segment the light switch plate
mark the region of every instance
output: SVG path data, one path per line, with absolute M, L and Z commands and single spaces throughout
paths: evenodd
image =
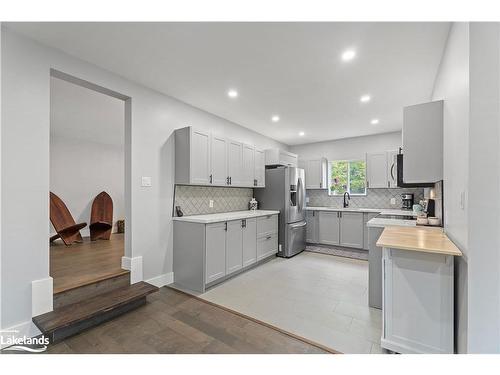
M 209 207 L 212 208 L 214 207 L 214 201 L 213 200 L 209 200 Z
M 144 187 L 150 187 L 152 186 L 151 177 L 144 177 L 144 175 L 141 179 L 141 186 Z
M 309 197 L 306 197 L 306 203 L 309 203 Z

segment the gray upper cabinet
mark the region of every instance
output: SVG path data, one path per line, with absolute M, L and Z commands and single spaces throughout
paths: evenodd
M 306 228 L 306 242 L 311 243 L 318 243 L 318 231 L 319 223 L 318 216 L 319 212 L 315 211 L 307 211 L 306 216 L 307 227 Z
M 223 137 L 219 137 L 212 134 L 211 141 L 211 168 L 210 183 L 214 185 L 223 186 L 227 184 L 227 140 Z
M 226 223 L 217 223 L 206 225 L 206 259 L 205 282 L 209 283 L 225 276 L 226 274 Z
M 443 101 L 437 101 L 406 107 L 403 112 L 403 128 L 402 132 L 403 150 L 403 177 L 405 183 L 429 183 L 436 182 L 443 179 Z
M 242 233 L 243 244 L 242 242 L 243 252 L 242 256 L 243 268 L 256 262 L 257 258 L 257 229 L 256 218 L 252 218 L 243 220 Z
M 242 268 L 243 250 L 243 234 L 242 230 L 243 226 L 243 221 L 241 220 L 227 222 L 226 245 L 226 275 L 230 274 L 241 269 Z
M 358 248 L 363 248 L 363 238 L 364 234 L 363 223 L 363 213 L 347 212 L 340 212 L 340 245 L 342 246 Z
M 242 186 L 255 186 L 255 147 L 251 145 L 243 144 L 242 159 Z
M 177 184 L 210 185 L 210 145 L 210 133 L 188 127 L 181 129 L 175 131 L 175 167 L 176 169 L 175 180 Z
M 367 188 L 388 188 L 387 171 L 387 153 L 385 152 L 369 153 L 366 154 L 366 160 Z
M 319 243 L 323 244 L 338 245 L 340 242 L 340 216 L 339 212 L 329 211 L 319 211 Z
M 175 130 L 175 183 L 186 185 L 229 186 L 242 187 L 265 187 L 265 151 L 254 146 L 246 144 L 191 127 L 187 127 Z
M 282 165 L 286 166 L 297 167 L 298 163 L 298 155 L 290 152 L 278 149 L 265 149 L 265 165 Z
M 242 143 L 236 141 L 230 140 L 228 143 L 228 168 L 229 186 L 243 186 L 243 182 L 242 177 L 243 176 L 242 155 L 243 146 Z
M 265 187 L 265 151 L 261 149 L 255 148 L 254 161 L 254 176 L 255 180 L 254 185 L 256 187 Z
M 306 189 L 328 189 L 328 162 L 326 158 L 318 158 L 320 159 L 308 160 L 304 162 L 305 171 Z

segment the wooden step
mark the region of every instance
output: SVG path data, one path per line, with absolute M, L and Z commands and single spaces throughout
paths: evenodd
M 33 318 L 34 323 L 47 338 L 53 343 L 60 341 L 84 330 L 114 318 L 140 306 L 146 303 L 146 296 L 157 291 L 158 288 L 145 282 L 139 282 L 132 285 L 115 289 L 113 290 L 79 302 L 61 307 L 50 312 Z
M 59 292 L 54 293 L 53 298 L 53 308 L 57 309 L 61 307 L 83 301 L 109 291 L 130 285 L 130 271 L 122 270 L 122 271 L 100 277 L 81 284 L 80 286 L 75 287 Z

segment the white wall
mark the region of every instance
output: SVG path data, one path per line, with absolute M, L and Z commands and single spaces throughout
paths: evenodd
M 76 222 L 85 222 L 90 225 L 90 214 L 93 198 L 102 191 L 106 191 L 111 197 L 113 201 L 113 231 L 116 231 L 116 221 L 125 218 L 124 189 L 124 171 L 125 167 L 123 146 L 93 142 L 71 138 L 60 137 L 51 133 L 50 142 L 50 190 L 60 197 L 66 204 Z M 88 226 L 80 231 L 83 236 L 90 236 Z M 56 233 L 51 225 L 51 234 Z
M 432 100 L 444 100 L 444 162 L 443 166 L 444 182 L 444 217 L 445 229 L 449 237 L 464 252 L 464 257 L 456 260 L 455 275 L 456 290 L 455 297 L 456 329 L 457 351 L 463 353 L 467 351 L 467 294 L 468 290 L 467 267 L 468 241 L 467 235 L 468 221 L 467 199 L 465 199 L 463 208 L 461 205 L 461 196 L 468 197 L 469 169 L 469 28 L 469 23 L 454 23 L 451 28 L 446 47 L 433 90 Z
M 472 22 L 470 26 L 470 116 L 469 139 L 469 159 L 468 250 L 468 323 L 469 327 L 468 338 L 468 350 L 473 353 L 485 352 L 492 353 L 500 353 L 500 217 L 500 101 L 500 23 L 478 23 Z
M 173 129 L 189 125 L 213 130 L 226 136 L 263 147 L 287 147 L 259 134 L 159 93 L 131 82 L 91 64 L 44 46 L 4 28 L 2 34 L 2 133 L 1 156 L 2 244 L 2 326 L 7 327 L 31 320 L 31 282 L 49 276 L 48 239 L 47 219 L 48 215 L 49 165 L 49 114 L 50 82 L 49 73 L 52 68 L 120 93 L 131 98 L 131 142 L 130 159 L 131 207 L 132 217 L 127 219 L 132 228 L 129 237 L 133 257 L 142 256 L 144 280 L 172 272 L 172 229 L 171 208 L 173 196 L 174 168 Z M 140 187 L 141 176 L 151 176 L 153 185 L 148 188 Z
M 290 147 L 290 151 L 299 155 L 300 159 L 305 160 L 320 157 L 325 157 L 329 160 L 354 159 L 365 159 L 365 153 L 392 150 L 397 150 L 401 145 L 402 140 L 401 131 L 381 134 L 350 138 L 300 145 Z

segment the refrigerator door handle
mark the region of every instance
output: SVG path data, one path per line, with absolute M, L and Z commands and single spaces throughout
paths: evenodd
M 303 206 L 304 203 L 303 198 L 303 193 L 304 195 L 303 189 L 303 185 L 302 180 L 299 176 L 297 184 L 297 191 L 299 207 L 298 208 L 299 213 L 302 213 L 304 207 Z

